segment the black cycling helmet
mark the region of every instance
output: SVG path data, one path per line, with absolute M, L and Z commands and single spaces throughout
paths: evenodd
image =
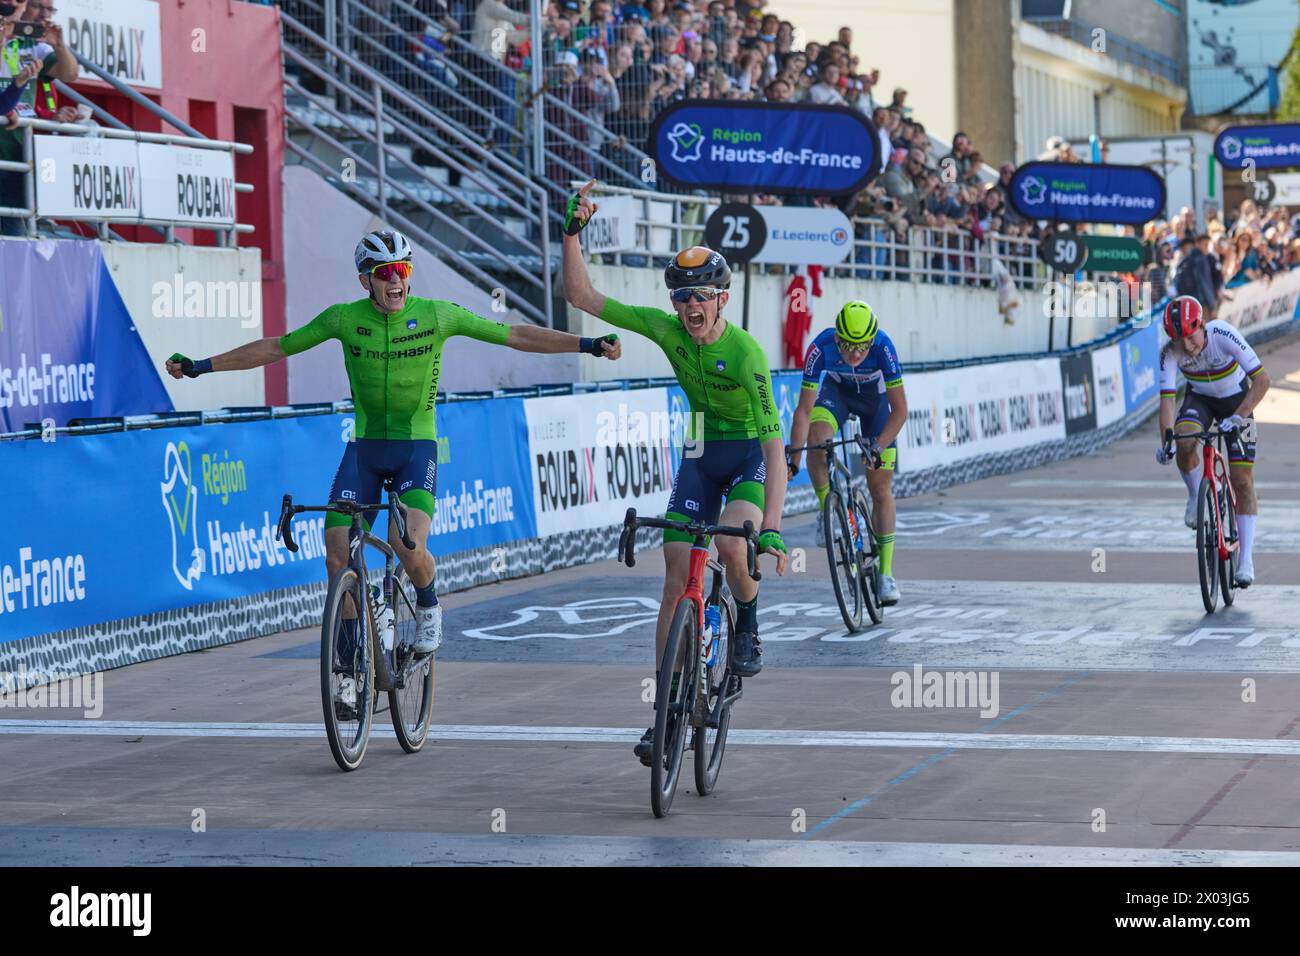
M 668 289 L 672 290 L 688 287 L 709 287 L 728 290 L 731 279 L 731 271 L 724 257 L 719 253 L 703 246 L 693 246 L 677 254 L 665 271 L 665 281 Z

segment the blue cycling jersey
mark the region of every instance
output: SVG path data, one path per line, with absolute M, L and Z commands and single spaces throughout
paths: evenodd
M 895 347 L 889 337 L 882 331 L 878 332 L 865 359 L 854 368 L 845 361 L 836 342 L 834 328 L 828 328 L 819 334 L 809 346 L 804 367 L 802 388 L 815 390 L 819 387 L 821 374 L 825 371 L 827 378 L 839 385 L 841 393 L 856 393 L 865 398 L 869 396 L 883 396 L 887 389 L 902 386 L 902 374 Z

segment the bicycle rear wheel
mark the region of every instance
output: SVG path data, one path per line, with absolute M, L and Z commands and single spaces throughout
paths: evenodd
M 729 727 L 731 707 L 722 708 L 717 727 L 704 726 L 694 729 L 694 769 L 697 792 L 700 796 L 708 795 L 714 789 L 721 767 Z M 731 672 L 735 611 L 731 598 L 724 598 L 720 604 L 721 622 L 721 634 L 715 664 L 709 668 L 707 709 L 711 714 L 718 700 L 726 696 L 734 679 Z
M 864 606 L 873 624 L 880 624 L 883 619 L 883 607 L 880 600 L 880 554 L 872 527 L 872 513 L 869 500 L 860 489 L 854 491 L 852 498 L 855 518 L 863 546 L 858 556 L 860 585 Z
M 390 716 L 399 743 L 408 754 L 418 752 L 426 741 L 431 719 L 435 682 L 435 665 L 433 656 L 427 656 L 414 665 L 413 669 L 406 674 L 402 686 L 389 691 Z M 394 576 L 394 593 L 392 597 L 394 613 L 394 670 L 399 674 L 405 669 L 413 654 L 410 647 L 418 637 L 415 590 L 404 569 L 399 566 Z
M 825 542 L 835 595 L 846 626 L 850 632 L 857 632 L 861 627 L 863 602 L 859 582 L 857 556 L 844 503 L 839 494 L 832 490 L 827 494 L 821 516 L 824 526 Z
M 1228 476 L 1224 473 L 1220 487 L 1220 512 L 1225 543 L 1229 548 L 1228 558 L 1219 560 L 1219 575 L 1221 583 L 1222 596 L 1225 607 L 1234 604 L 1236 587 L 1235 576 L 1239 561 L 1237 518 L 1228 482 Z
M 698 609 L 694 599 L 681 600 L 674 614 L 657 677 L 655 706 L 656 712 L 651 769 L 651 801 L 654 814 L 658 819 L 668 814 L 673 800 L 678 781 L 695 698 L 695 686 L 699 656 Z M 673 673 L 681 674 L 674 691 Z
M 327 593 L 322 627 L 320 675 L 324 720 L 331 751 L 339 767 L 345 771 L 354 770 L 360 765 L 368 743 L 374 708 L 374 664 L 369 613 L 364 584 L 355 570 L 346 568 L 335 575 Z
M 1212 498 L 1211 485 L 1207 479 L 1202 479 L 1198 492 L 1197 521 L 1197 545 L 1198 565 L 1201 593 L 1206 613 L 1214 613 L 1217 603 L 1219 560 L 1217 542 L 1217 529 L 1214 503 Z

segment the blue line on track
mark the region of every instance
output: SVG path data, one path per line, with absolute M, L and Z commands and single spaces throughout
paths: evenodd
M 850 804 L 803 834 L 802 839 L 808 839 L 822 831 L 838 820 L 852 815 L 875 801 L 880 796 L 957 752 L 959 748 L 949 748 L 929 756 L 885 783 L 880 788 Z M 1035 699 L 991 721 L 979 732 L 986 732 L 1011 719 L 1024 713 L 1034 706 L 1048 700 L 1090 676 L 1092 671 L 1086 671 L 1075 675 L 1055 687 L 1043 692 Z

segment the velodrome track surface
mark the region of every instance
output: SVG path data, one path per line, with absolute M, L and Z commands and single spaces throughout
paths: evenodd
M 633 571 L 609 561 L 449 595 L 430 745 L 420 755 L 402 755 L 382 715 L 361 770 L 343 775 L 334 766 L 320 724 L 316 631 L 303 630 L 109 672 L 101 720 L 66 711 L 6 711 L 0 715 L 0 864 L 708 864 L 1243 864 L 1300 861 L 1300 343 L 1264 350 L 1275 385 L 1260 411 L 1258 580 L 1231 608 L 1205 616 L 1197 589 L 1192 533 L 1181 525 L 1183 490 L 1173 471 L 1154 464 L 1155 423 L 1096 454 L 901 502 L 896 568 L 904 598 L 880 627 L 849 637 L 841 625 L 810 515 L 788 520 L 787 542 L 808 549 L 807 572 L 764 579 L 760 617 L 767 667 L 744 687 L 717 792 L 700 799 L 686 769 L 670 817 L 656 821 L 649 810 L 649 774 L 630 753 L 650 715 L 640 683 L 652 674 L 652 623 L 660 586 L 658 555 L 647 551 Z M 925 670 L 976 670 L 998 675 L 998 710 L 894 708 L 891 674 Z M 194 810 L 202 808 L 207 832 L 192 833 Z M 1244 681 L 1253 682 L 1254 702 L 1243 702 Z

